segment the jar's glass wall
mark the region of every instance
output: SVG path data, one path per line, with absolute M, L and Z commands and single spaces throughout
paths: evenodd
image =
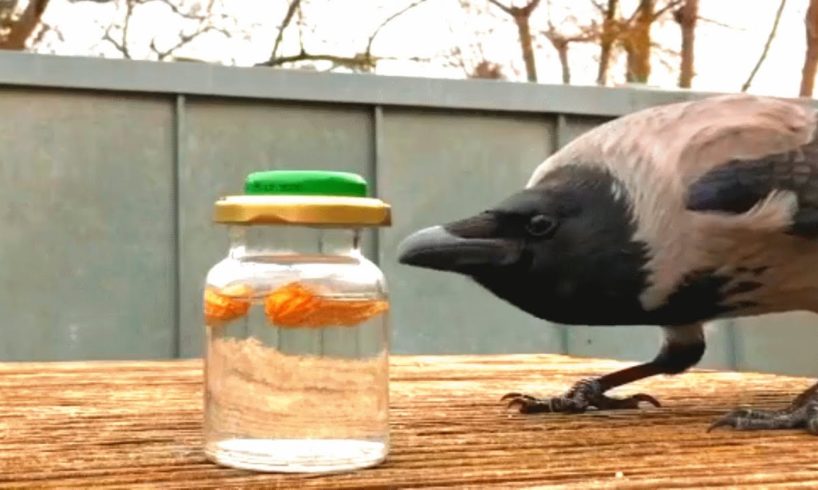
M 388 297 L 384 279 L 379 269 L 360 253 L 360 230 L 270 226 L 243 226 L 230 229 L 230 249 L 227 257 L 209 271 L 206 286 L 206 354 L 205 421 L 206 450 L 210 458 L 231 466 L 274 471 L 332 471 L 369 466 L 382 460 L 388 452 L 388 378 L 389 324 Z
M 230 256 L 255 255 L 268 255 L 279 256 L 291 254 L 296 255 L 307 255 L 314 254 L 342 256 L 360 253 L 360 239 L 362 231 L 358 229 L 326 227 L 287 226 L 283 225 L 273 226 L 230 226 Z

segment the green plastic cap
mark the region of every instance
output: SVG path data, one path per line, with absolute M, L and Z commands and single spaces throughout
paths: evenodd
M 308 195 L 366 197 L 368 189 L 366 180 L 359 175 L 353 173 L 330 171 L 319 171 L 275 170 L 255 172 L 248 175 L 245 181 L 245 194 L 254 195 Z

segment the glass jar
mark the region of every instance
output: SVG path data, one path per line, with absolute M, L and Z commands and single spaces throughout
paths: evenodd
M 377 199 L 367 197 L 367 183 L 355 174 L 314 171 L 270 171 L 250 174 L 245 181 L 245 194 L 222 198 L 215 203 L 215 221 L 229 226 L 230 247 L 226 257 L 210 269 L 206 279 L 204 301 L 206 331 L 204 423 L 205 452 L 210 460 L 226 466 L 259 471 L 290 472 L 333 472 L 373 466 L 385 460 L 389 447 L 388 394 L 389 306 L 385 279 L 379 268 L 361 253 L 361 240 L 364 229 L 391 225 L 391 207 Z

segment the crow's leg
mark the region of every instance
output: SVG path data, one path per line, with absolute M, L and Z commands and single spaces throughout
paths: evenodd
M 803 428 L 810 433 L 818 435 L 818 382 L 795 398 L 788 407 L 777 410 L 765 410 L 748 408 L 736 409 L 718 419 L 708 428 L 708 432 L 718 427 L 729 426 L 739 430 L 769 430 Z
M 580 380 L 561 396 L 545 398 L 537 398 L 526 394 L 510 393 L 504 396 L 501 400 L 507 400 L 509 408 L 515 407 L 522 413 L 559 412 L 580 413 L 591 407 L 602 410 L 638 408 L 639 402 L 647 402 L 660 407 L 659 401 L 647 394 L 640 393 L 622 399 L 609 397 L 604 394 L 608 390 L 642 379 L 660 374 L 679 374 L 696 364 L 701 358 L 705 350 L 705 343 L 701 324 L 681 326 L 664 327 L 664 340 L 661 350 L 652 361 L 634 366 L 598 377 Z

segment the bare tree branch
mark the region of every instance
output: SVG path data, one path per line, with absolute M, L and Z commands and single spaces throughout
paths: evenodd
M 527 16 L 530 16 L 540 3 L 540 0 L 530 0 L 528 4 L 526 6 L 522 8 L 522 12 Z
M 491 3 L 500 8 L 506 13 L 512 16 L 524 16 L 528 17 L 536 10 L 542 0 L 529 0 L 527 4 L 522 7 L 510 6 L 506 6 L 501 3 L 497 0 L 489 0 Z
M 810 0 L 804 21 L 805 27 L 805 31 L 806 51 L 802 68 L 802 76 L 799 91 L 799 95 L 803 97 L 811 97 L 813 93 L 816 74 L 816 70 L 818 70 L 818 0 Z
M 103 35 L 103 40 L 108 42 L 121 53 L 124 58 L 128 59 L 132 58 L 128 45 L 128 35 L 134 10 L 137 3 L 141 2 L 138 0 L 125 0 L 125 5 L 126 7 L 124 20 L 123 22 L 121 40 L 115 39 L 112 33 L 117 24 L 111 23 L 106 29 Z
M 270 62 L 276 59 L 285 31 L 290 24 L 297 11 L 300 9 L 301 0 L 291 0 L 284 18 L 278 32 L 269 61 Z
M 744 84 L 742 85 L 741 90 L 742 92 L 746 92 L 749 88 L 754 78 L 767 56 L 769 49 L 774 38 L 784 9 L 786 4 L 786 0 L 781 0 L 775 16 L 773 24 L 762 51 L 755 65 Z
M 370 72 L 374 69 L 379 61 L 394 58 L 373 56 L 372 51 L 373 44 L 377 37 L 388 24 L 412 9 L 424 3 L 429 0 L 417 0 L 385 18 L 373 31 L 368 38 L 367 43 L 363 51 L 352 56 L 344 56 L 327 53 L 309 53 L 305 47 L 302 22 L 298 21 L 299 31 L 299 52 L 293 55 L 279 56 L 278 52 L 283 36 L 283 32 L 291 23 L 296 14 L 300 15 L 300 0 L 292 0 L 289 6 L 274 46 L 271 58 L 265 62 L 256 64 L 255 66 L 275 67 L 303 61 L 326 61 L 332 63 L 333 68 L 342 67 L 358 71 Z M 414 61 L 420 58 L 413 58 Z
M 652 17 L 652 20 L 655 21 L 662 17 L 666 13 L 671 10 L 681 5 L 685 0 L 671 0 L 665 5 L 661 8 L 655 11 Z
M 191 20 L 201 20 L 203 17 L 192 12 L 185 12 L 177 5 L 171 0 L 155 0 L 159 1 L 170 8 L 172 12 L 181 17 Z M 209 6 L 212 7 L 213 2 L 211 1 Z
M 580 43 L 594 41 L 600 37 L 599 33 L 594 30 L 587 30 L 574 35 L 565 35 L 560 33 L 549 17 L 548 24 L 550 29 L 540 32 L 551 44 L 557 52 L 560 62 L 562 73 L 561 79 L 563 84 L 570 84 L 571 80 L 571 74 L 568 54 L 571 43 Z
M 420 5 L 424 3 L 429 0 L 416 0 L 416 1 L 402 9 L 394 13 L 385 19 L 374 31 L 370 36 L 365 52 L 366 53 L 371 53 L 372 46 L 375 39 L 384 27 L 394 20 Z
M 489 0 L 489 2 L 502 10 L 506 13 L 510 15 L 513 15 L 511 8 L 501 3 L 497 0 Z
M 301 22 L 298 23 L 299 31 L 299 40 L 300 52 L 294 55 L 284 56 L 279 56 L 278 52 L 282 42 L 285 30 L 290 26 L 297 13 L 300 15 L 300 10 L 301 0 L 291 0 L 284 18 L 280 26 L 270 57 L 266 62 L 257 64 L 256 66 L 262 66 L 273 67 L 280 66 L 301 61 L 327 61 L 332 63 L 333 67 L 342 66 L 353 68 L 357 68 L 363 65 L 367 66 L 372 63 L 371 58 L 367 58 L 363 54 L 352 57 L 347 57 L 329 54 L 312 54 L 307 52 L 304 43 L 304 34 Z
M 149 47 L 157 56 L 158 60 L 163 61 L 167 59 L 180 49 L 184 47 L 192 42 L 201 35 L 210 32 L 218 32 L 229 38 L 231 34 L 230 32 L 212 25 L 204 24 L 200 24 L 194 31 L 189 34 L 180 34 L 179 39 L 176 44 L 165 50 L 161 50 L 156 46 L 155 39 L 152 39 Z
M 198 24 L 193 31 L 187 34 L 183 32 L 179 34 L 179 38 L 175 44 L 164 50 L 160 50 L 156 44 L 156 38 L 152 39 L 149 48 L 156 55 L 158 60 L 163 61 L 171 57 L 180 49 L 188 45 L 194 41 L 200 36 L 209 32 L 218 32 L 227 38 L 231 37 L 232 33 L 222 28 L 215 25 L 212 21 L 214 14 L 215 0 L 209 0 L 205 9 L 204 13 L 200 14 L 193 12 L 186 12 L 182 10 L 177 6 L 172 9 L 174 13 L 187 20 L 197 20 Z M 166 4 L 171 4 L 170 0 L 158 0 Z
M 45 23 L 41 23 L 41 27 L 32 41 L 32 46 L 39 46 L 43 44 L 47 35 L 50 33 L 54 34 L 60 42 L 65 42 L 65 39 L 61 31 L 58 27 Z
M 661 54 L 665 54 L 674 58 L 678 58 L 681 54 L 681 52 L 672 48 L 667 47 L 657 42 L 651 42 L 651 49 Z M 674 66 L 669 68 L 675 68 Z
M 698 16 L 698 21 L 708 23 L 729 29 L 733 29 L 742 31 L 746 31 L 746 28 L 740 28 L 712 19 L 700 16 Z
M 533 42 L 530 24 L 530 18 L 533 12 L 539 5 L 541 0 L 530 0 L 524 7 L 508 6 L 501 3 L 497 0 L 489 0 L 489 2 L 502 10 L 507 14 L 512 17 L 518 29 L 519 41 L 523 60 L 526 66 L 527 80 L 534 83 L 538 80 Z
M 134 16 L 137 9 L 147 5 L 158 3 L 167 6 L 172 14 L 182 23 L 174 41 L 167 47 L 159 45 L 155 36 L 151 39 L 147 48 L 160 61 L 171 59 L 185 61 L 198 61 L 191 58 L 180 57 L 176 56 L 177 51 L 189 45 L 202 35 L 213 32 L 217 32 L 226 38 L 230 38 L 237 34 L 224 26 L 224 21 L 230 20 L 228 16 L 217 9 L 217 5 L 222 5 L 218 0 L 199 1 L 186 9 L 184 0 L 122 0 L 125 6 L 124 13 L 119 9 L 117 18 L 109 23 L 104 29 L 101 41 L 113 47 L 126 59 L 132 59 L 133 55 L 131 43 L 131 31 L 141 27 L 134 24 Z M 100 0 L 100 4 L 106 0 Z
M 305 36 L 304 32 L 307 27 L 307 23 L 304 18 L 303 9 L 299 8 L 297 10 L 298 21 L 297 19 L 299 47 L 301 51 L 306 51 L 304 42 Z
M 374 64 L 379 60 L 390 59 L 397 59 L 385 57 L 375 58 L 370 57 L 363 53 L 360 53 L 353 56 L 344 56 L 329 54 L 314 54 L 303 52 L 293 55 L 279 57 L 272 61 L 264 63 L 262 66 L 276 67 L 301 61 L 327 61 L 333 63 L 333 65 L 344 67 L 355 70 L 361 70 L 368 71 L 374 68 Z
M 457 46 L 452 48 L 450 53 L 451 57 L 447 64 L 450 66 L 454 66 L 460 68 L 463 72 L 464 76 L 468 77 L 470 70 L 467 68 L 464 55 L 461 48 Z
M 607 11 L 606 5 L 601 2 L 602 1 L 595 0 L 591 0 L 591 4 L 597 9 L 600 14 L 604 15 Z

